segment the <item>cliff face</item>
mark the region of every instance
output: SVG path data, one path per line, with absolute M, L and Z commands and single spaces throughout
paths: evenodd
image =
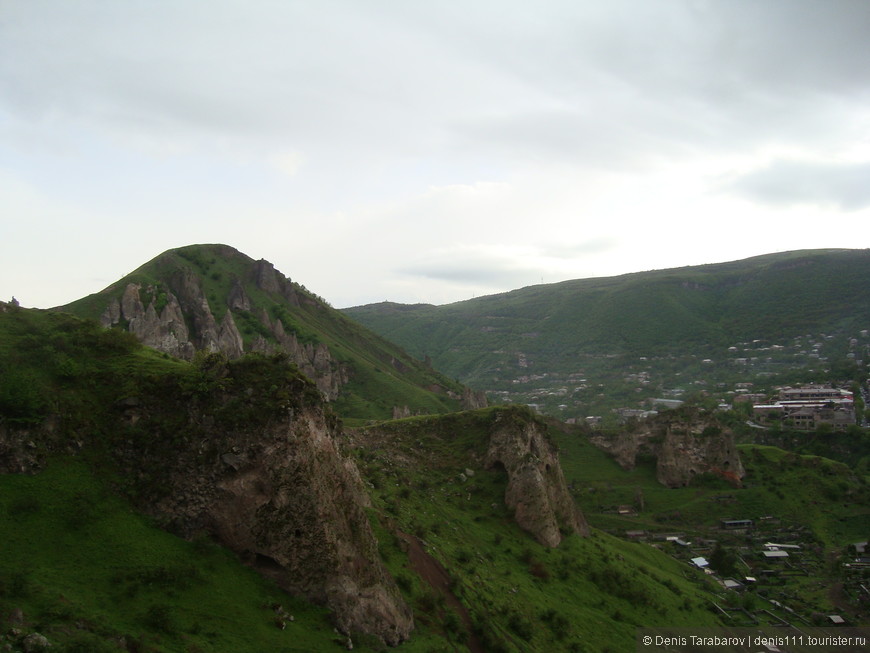
M 377 459 L 377 464 L 391 470 L 428 470 L 434 478 L 448 479 L 445 486 L 452 487 L 455 482 L 474 484 L 474 469 L 498 470 L 505 473 L 506 479 L 503 501 L 520 527 L 545 546 L 557 547 L 567 533 L 577 533 L 584 536 L 589 535 L 589 527 L 568 491 L 555 446 L 550 441 L 544 425 L 536 420 L 530 411 L 512 407 L 470 411 L 437 418 L 423 418 L 366 428 L 353 433 L 352 438 L 356 447 Z
M 666 412 L 636 425 L 614 437 L 596 433 L 592 438 L 592 442 L 612 455 L 624 469 L 633 469 L 638 455 L 650 455 L 656 458 L 657 481 L 668 487 L 681 487 L 689 485 L 694 476 L 705 473 L 713 473 L 738 486 L 745 473 L 731 431 L 718 424 L 714 418 L 692 410 L 683 409 Z
M 235 278 L 224 300 L 227 307 L 221 319 L 217 320 L 203 288 L 202 276 L 183 266 L 168 275 L 165 284 L 128 283 L 119 297 L 113 297 L 99 319 L 105 327 L 123 325 L 144 344 L 179 358 L 191 360 L 196 351 L 221 352 L 231 359 L 240 357 L 247 351 L 266 353 L 284 352 L 313 381 L 328 400 L 335 400 L 349 376 L 347 368 L 338 363 L 325 344 L 300 344 L 295 334 L 287 332 L 280 319 L 272 319 L 262 306 L 254 315 L 259 332 L 247 346 L 237 326 L 233 313 L 251 313 L 254 306 L 241 279 Z M 276 296 L 290 305 L 298 306 L 301 301 L 313 301 L 297 292 L 293 284 L 264 259 L 252 263 L 244 276 L 246 281 L 254 284 L 257 289 Z
M 171 529 L 189 537 L 204 529 L 287 590 L 332 608 L 337 626 L 344 632 L 359 631 L 374 634 L 393 646 L 408 638 L 413 625 L 411 613 L 380 561 L 375 540 L 363 508 L 369 503 L 354 464 L 338 451 L 339 431 L 318 408 L 289 411 L 284 419 L 257 430 L 255 437 L 245 428 L 222 433 L 217 442 L 200 443 L 200 448 L 175 455 L 163 473 L 173 493 L 149 504 L 149 511 L 168 522 Z M 132 467 L 143 464 L 141 453 L 135 453 L 128 459 Z
M 505 504 L 513 511 L 517 524 L 545 546 L 556 547 L 562 542 L 562 532 L 575 532 L 585 536 L 589 534 L 589 527 L 569 494 L 555 447 L 546 436 L 543 426 L 536 421 L 516 419 L 512 414 L 506 413 L 498 416 L 490 436 L 489 446 L 484 463 L 487 468 L 503 467 L 508 474 L 508 484 L 505 493 Z
M 135 396 L 122 396 L 102 414 L 88 417 L 104 427 L 94 431 L 54 418 L 27 428 L 0 427 L 0 472 L 37 472 L 47 455 L 77 452 L 95 445 L 111 457 L 136 506 L 174 533 L 189 538 L 206 532 L 287 590 L 331 608 L 337 627 L 345 633 L 355 631 L 373 634 L 392 646 L 408 638 L 413 626 L 412 614 L 379 557 L 376 542 L 364 509 L 370 503 L 355 464 L 339 450 L 343 435 L 338 421 L 326 411 L 319 394 L 310 383 L 278 360 L 260 359 L 227 363 L 223 357 L 206 358 L 192 375 L 149 380 L 138 386 Z

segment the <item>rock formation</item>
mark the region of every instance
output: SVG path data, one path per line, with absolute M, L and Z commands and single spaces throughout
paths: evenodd
M 650 455 L 656 458 L 656 472 L 658 481 L 668 487 L 681 487 L 689 485 L 693 477 L 699 474 L 713 473 L 738 486 L 745 473 L 731 431 L 722 427 L 712 416 L 693 409 L 685 408 L 662 413 L 645 421 L 631 426 L 617 435 L 594 434 L 591 439 L 595 445 L 611 454 L 624 469 L 633 469 L 639 454 Z
M 458 474 L 451 475 L 463 483 L 473 477 L 475 467 L 504 471 L 506 478 L 504 504 L 511 510 L 518 525 L 545 546 L 557 547 L 567 533 L 589 534 L 589 527 L 568 491 L 556 449 L 546 433 L 546 427 L 526 409 L 515 407 L 473 411 L 406 423 L 385 424 L 355 431 L 352 436 L 355 446 L 369 450 L 376 450 L 387 459 L 389 467 L 431 469 L 446 468 L 454 472 L 455 458 L 445 462 L 432 455 L 428 442 L 442 446 L 451 433 L 468 431 L 481 433 L 481 437 L 468 453 L 467 463 Z
M 481 391 L 474 391 L 466 386 L 463 388 L 463 392 L 461 400 L 461 405 L 463 410 L 473 410 L 487 407 L 488 404 L 485 392 Z
M 169 472 L 172 494 L 153 505 L 150 510 L 168 522 L 173 530 L 189 537 L 204 529 L 278 583 L 284 589 L 330 607 L 341 632 L 359 631 L 374 634 L 393 646 L 408 638 L 413 625 L 412 614 L 379 559 L 376 542 L 363 509 L 369 502 L 353 463 L 341 455 L 337 443 L 337 429 L 318 407 L 294 411 L 252 436 L 243 430 L 222 433 L 218 442 L 205 444 L 205 452 L 189 450 L 173 457 Z
M 487 468 L 503 467 L 507 473 L 508 483 L 505 493 L 505 503 L 514 513 L 515 519 L 519 526 L 533 535 L 541 544 L 551 547 L 559 546 L 563 531 L 589 535 L 589 528 L 569 493 L 558 458 L 557 450 L 548 438 L 543 425 L 532 419 L 522 419 L 512 412 L 497 413 L 484 463 Z
M 255 318 L 263 328 L 246 346 L 232 312 L 251 313 L 253 306 L 242 279 L 234 279 L 226 300 L 226 308 L 221 319 L 217 320 L 203 289 L 201 276 L 188 266 L 175 269 L 168 277 L 166 284 L 127 283 L 120 297 L 111 298 L 100 319 L 105 327 L 123 325 L 144 344 L 179 358 L 191 360 L 196 351 L 221 352 L 231 359 L 242 356 L 247 350 L 265 353 L 285 352 L 304 374 L 309 376 L 328 400 L 335 400 L 349 377 L 347 368 L 335 360 L 327 346 L 321 342 L 300 344 L 295 334 L 286 330 L 280 319 L 271 319 L 263 307 L 256 311 Z M 299 294 L 293 284 L 266 260 L 253 262 L 247 278 L 260 290 L 274 294 L 292 306 L 300 306 Z M 268 340 L 262 333 L 270 334 Z
M 222 355 L 201 359 L 192 375 L 129 383 L 124 387 L 137 388 L 136 396 L 124 396 L 88 418 L 105 425 L 106 432 L 54 416 L 26 428 L 0 424 L 0 473 L 35 473 L 51 455 L 74 454 L 97 443 L 97 449 L 110 457 L 135 505 L 169 530 L 187 539 L 207 533 L 288 591 L 329 607 L 337 627 L 346 634 L 356 631 L 371 634 L 394 646 L 408 638 L 413 626 L 412 614 L 382 562 L 365 510 L 370 503 L 357 468 L 340 450 L 341 425 L 325 406 L 311 383 L 277 358 L 228 361 Z

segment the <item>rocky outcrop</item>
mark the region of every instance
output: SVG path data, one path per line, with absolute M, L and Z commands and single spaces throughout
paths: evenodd
M 355 446 L 368 452 L 377 451 L 384 467 L 398 469 L 438 469 L 448 472 L 450 478 L 466 483 L 476 478 L 474 470 L 484 468 L 491 471 L 503 472 L 505 476 L 504 504 L 512 513 L 518 525 L 545 546 L 557 547 L 567 533 L 589 534 L 589 527 L 568 491 L 555 446 L 548 437 L 546 427 L 527 408 L 507 407 L 466 412 L 449 415 L 397 421 L 354 431 L 351 438 Z M 464 451 L 467 458 L 457 469 L 457 457 L 452 455 L 442 458 L 432 452 L 442 449 L 455 433 L 466 437 L 468 433 L 480 433 L 480 438 L 471 444 L 466 440 L 455 452 Z
M 461 401 L 461 406 L 463 410 L 473 410 L 487 407 L 488 404 L 485 392 L 481 391 L 474 391 L 470 388 L 464 386 Z
M 668 487 L 683 487 L 689 485 L 695 476 L 708 473 L 717 475 L 736 485 L 740 484 L 745 472 L 731 431 L 719 424 L 713 416 L 690 408 L 664 412 L 643 422 L 638 423 L 616 435 L 594 434 L 591 439 L 595 445 L 611 454 L 624 469 L 634 469 L 638 455 L 653 456 L 656 460 L 656 473 L 658 481 Z
M 558 458 L 557 450 L 546 435 L 545 426 L 532 419 L 522 419 L 512 412 L 505 412 L 497 414 L 484 462 L 487 468 L 502 467 L 507 472 L 508 482 L 505 494 L 505 504 L 513 511 L 517 524 L 535 537 L 537 541 L 546 546 L 555 547 L 560 544 L 564 533 L 574 532 L 584 535 L 589 535 L 589 527 L 569 493 Z
M 340 364 L 334 360 L 328 348 L 322 343 L 315 344 L 311 343 L 300 344 L 295 334 L 286 332 L 280 319 L 270 320 L 266 314 L 264 324 L 268 324 L 274 340 L 270 341 L 261 336 L 256 337 L 250 346 L 252 351 L 269 354 L 283 351 L 289 355 L 290 359 L 299 367 L 301 371 L 314 381 L 318 388 L 328 400 L 332 401 L 337 398 L 343 385 L 349 381 L 349 372 L 346 366 Z
M 101 316 L 101 323 L 107 327 L 122 325 L 137 336 L 142 343 L 173 356 L 190 360 L 196 351 L 221 352 L 231 359 L 242 356 L 248 350 L 267 354 L 285 352 L 301 371 L 310 377 L 328 400 L 334 401 L 349 378 L 348 368 L 336 361 L 324 343 L 300 343 L 294 333 L 288 333 L 280 319 L 271 319 L 262 306 L 254 314 L 264 329 L 246 345 L 232 312 L 251 312 L 254 307 L 242 280 L 234 279 L 226 301 L 227 309 L 218 323 L 203 289 L 201 276 L 190 267 L 182 266 L 170 274 L 166 285 L 131 283 L 127 284 L 120 297 L 112 298 Z M 291 306 L 300 306 L 299 295 L 293 284 L 266 260 L 253 262 L 249 275 L 250 281 L 260 290 L 277 295 Z M 268 340 L 262 332 L 270 333 Z
M 180 303 L 174 294 L 168 292 L 166 301 L 159 314 L 154 301 L 149 302 L 147 309 L 140 298 L 141 284 L 127 284 L 120 299 L 113 298 L 101 317 L 101 323 L 108 328 L 124 321 L 129 331 L 134 334 L 146 345 L 180 358 L 191 359 L 196 347 L 191 341 L 189 332 Z
M 359 631 L 374 634 L 393 646 L 408 638 L 413 625 L 412 615 L 380 561 L 375 540 L 363 508 L 369 503 L 352 462 L 342 456 L 337 445 L 337 427 L 330 423 L 321 410 L 308 408 L 263 429 L 254 439 L 242 431 L 221 434 L 220 448 L 207 449 L 206 466 L 200 452 L 188 451 L 173 459 L 170 485 L 174 492 L 150 508 L 158 517 L 168 520 L 173 529 L 187 537 L 205 529 L 287 590 L 332 608 L 337 626 L 345 633 Z
M 228 309 L 226 312 L 218 330 L 217 339 L 215 350 L 223 353 L 229 358 L 237 358 L 243 355 L 244 351 L 244 345 L 242 337 L 234 321 L 231 310 Z
M 42 424 L 19 427 L 0 422 L 0 472 L 37 473 L 49 456 L 78 453 L 97 443 L 99 455 L 107 455 L 137 506 L 167 529 L 187 539 L 207 533 L 290 592 L 329 607 L 337 627 L 344 633 L 367 632 L 394 646 L 408 638 L 413 626 L 412 614 L 379 557 L 378 546 L 364 509 L 371 504 L 354 462 L 340 451 L 341 424 L 326 408 L 312 384 L 278 359 L 245 359 L 227 362 L 221 355 L 199 360 L 194 376 L 167 376 L 158 380 L 107 381 L 110 388 L 138 388 L 137 396 L 124 396 L 78 425 L 71 417 L 49 417 Z M 106 427 L 93 431 L 92 419 Z

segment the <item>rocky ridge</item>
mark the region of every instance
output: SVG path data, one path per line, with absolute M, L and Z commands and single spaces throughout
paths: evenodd
M 449 484 L 471 482 L 475 469 L 498 470 L 505 472 L 506 480 L 503 501 L 518 525 L 544 546 L 558 547 L 565 534 L 576 533 L 585 536 L 589 534 L 589 527 L 568 490 L 555 446 L 548 437 L 545 426 L 526 409 L 514 406 L 475 410 L 431 420 L 426 418 L 370 427 L 354 431 L 350 436 L 355 448 L 376 452 L 387 469 L 437 469 L 449 473 Z M 442 445 L 457 432 L 471 432 L 478 433 L 466 455 L 465 466 L 454 475 L 450 466 L 456 463 L 439 460 L 432 449 Z M 454 443 L 451 448 L 461 450 L 470 445 Z
M 509 477 L 504 499 L 505 503 L 514 513 L 514 518 L 519 526 L 534 536 L 537 541 L 545 546 L 556 547 L 562 542 L 563 532 L 573 532 L 585 536 L 589 534 L 589 527 L 570 495 L 558 457 L 556 448 L 546 435 L 545 428 L 538 421 L 518 419 L 513 413 L 498 414 L 490 435 L 489 445 L 484 461 L 486 468 L 503 467 Z
M 186 538 L 209 535 L 290 592 L 331 608 L 336 626 L 346 634 L 362 631 L 394 646 L 408 638 L 413 627 L 412 613 L 382 562 L 365 510 L 370 501 L 354 461 L 342 454 L 342 428 L 312 384 L 277 357 L 229 361 L 217 354 L 200 359 L 193 373 L 120 383 L 107 382 L 118 393 L 136 388 L 135 394 L 123 395 L 81 425 L 72 417 L 53 414 L 37 424 L 18 425 L 0 421 L 0 473 L 36 473 L 50 456 L 73 455 L 89 450 L 110 456 L 123 490 L 138 508 L 168 530 Z
M 689 485 L 695 476 L 708 473 L 719 476 L 736 485 L 740 484 L 745 472 L 731 431 L 721 425 L 711 415 L 688 409 L 679 409 L 665 412 L 629 427 L 614 435 L 597 432 L 591 438 L 592 443 L 612 455 L 623 469 L 634 469 L 638 455 L 650 455 L 656 459 L 656 475 L 659 482 L 668 487 L 683 487 Z
M 197 351 L 220 352 L 232 360 L 249 351 L 264 353 L 285 352 L 304 374 L 310 377 L 328 400 L 335 400 L 349 376 L 348 369 L 336 361 L 324 343 L 300 343 L 296 335 L 288 330 L 279 318 L 270 318 L 265 308 L 256 309 L 254 314 L 259 323 L 260 331 L 247 346 L 237 326 L 233 313 L 254 312 L 255 306 L 246 291 L 241 279 L 235 278 L 225 300 L 227 309 L 218 321 L 204 291 L 202 277 L 189 268 L 182 266 L 170 274 L 165 284 L 127 283 L 120 296 L 112 297 L 99 319 L 105 327 L 124 326 L 144 344 L 176 357 L 191 360 Z M 270 263 L 262 259 L 252 263 L 247 272 L 246 281 L 254 283 L 257 289 L 276 296 L 293 306 L 312 301 Z M 149 298 L 146 305 L 143 295 Z

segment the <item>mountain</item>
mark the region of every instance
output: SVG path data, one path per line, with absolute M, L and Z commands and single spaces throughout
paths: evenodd
M 284 355 L 253 355 L 232 360 L 214 352 L 191 363 L 171 359 L 139 345 L 133 335 L 60 313 L 41 313 L 0 304 L 0 453 L 0 473 L 36 473 L 56 461 L 77 458 L 106 473 L 111 489 L 169 531 L 186 539 L 209 536 L 239 555 L 282 588 L 330 608 L 341 631 L 363 631 L 395 644 L 407 638 L 413 626 L 411 613 L 378 556 L 376 542 L 365 511 L 369 501 L 356 467 L 341 451 L 341 426 L 311 381 L 287 364 Z
M 232 360 L 216 351 L 187 362 L 142 346 L 131 333 L 58 312 L 36 311 L 0 302 L 0 526 L 6 534 L 0 572 L 0 647 L 34 651 L 46 641 L 63 650 L 114 651 L 203 651 L 328 650 L 338 645 L 365 651 L 401 643 L 409 651 L 622 650 L 634 641 L 634 624 L 715 626 L 721 622 L 707 609 L 715 588 L 700 572 L 688 581 L 680 564 L 663 553 L 590 530 L 566 483 L 549 426 L 524 407 L 500 407 L 400 419 L 346 432 L 312 381 L 286 363 L 286 354 L 252 354 Z M 260 573 L 257 580 L 239 562 Z
M 817 345 L 830 350 L 835 336 L 843 350 L 834 353 L 845 361 L 850 341 L 870 326 L 870 294 L 866 293 L 870 270 L 870 250 L 810 250 L 767 255 L 734 262 L 663 270 L 534 286 L 442 306 L 381 303 L 344 309 L 345 314 L 408 350 L 413 356 L 429 357 L 440 371 L 508 400 L 547 404 L 549 411 L 564 417 L 589 415 L 601 409 L 597 394 L 614 401 L 637 401 L 686 384 L 693 378 L 730 383 L 751 372 L 777 373 L 819 362 L 819 357 L 808 356 Z M 543 390 L 537 400 L 532 393 L 535 388 Z
M 638 627 L 768 626 L 783 621 L 817 625 L 835 611 L 857 626 L 869 620 L 861 592 L 865 580 L 848 545 L 866 539 L 870 493 L 866 471 L 814 455 L 801 456 L 770 446 L 734 445 L 718 414 L 688 409 L 666 413 L 647 425 L 633 424 L 609 443 L 616 460 L 596 446 L 588 431 L 544 419 L 526 407 L 505 406 L 392 420 L 350 429 L 335 417 L 322 392 L 280 352 L 230 358 L 219 352 L 199 353 L 190 362 L 143 346 L 133 334 L 59 312 L 29 310 L 0 302 L 0 532 L 5 534 L 0 566 L 0 649 L 31 650 L 50 642 L 54 651 L 244 652 L 349 649 L 378 652 L 399 641 L 404 651 L 618 651 L 634 647 Z M 787 542 L 796 549 L 781 575 L 759 552 L 764 542 Z M 743 594 L 723 589 L 720 580 L 757 578 Z M 755 521 L 752 532 L 723 530 L 720 522 L 731 519 Z M 718 575 L 709 576 L 689 562 L 707 554 Z
M 219 351 L 232 360 L 246 352 L 285 353 L 317 386 L 342 417 L 360 420 L 389 418 L 398 414 L 435 413 L 480 406 L 481 397 L 344 316 L 303 286 L 288 279 L 265 260 L 255 260 L 226 245 L 195 245 L 167 251 L 102 291 L 53 310 L 102 321 L 102 325 L 132 332 L 145 344 L 176 357 L 191 360 L 197 351 Z

